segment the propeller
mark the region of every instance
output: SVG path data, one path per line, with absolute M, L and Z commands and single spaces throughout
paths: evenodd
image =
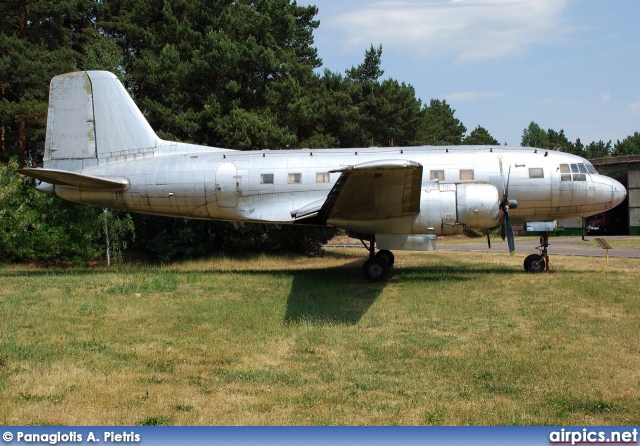
M 501 237 L 504 241 L 506 237 L 508 243 L 510 254 L 514 256 L 515 250 L 515 244 L 512 225 L 509 214 L 509 209 L 516 209 L 519 203 L 515 200 L 509 200 L 508 197 L 510 174 L 510 165 L 509 168 L 506 185 L 504 181 L 502 159 L 499 158 L 500 171 L 503 187 L 503 196 L 500 205 L 503 215 L 501 226 Z

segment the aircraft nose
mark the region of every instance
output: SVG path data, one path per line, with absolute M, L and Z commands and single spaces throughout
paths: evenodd
M 611 179 L 612 194 L 613 208 L 625 200 L 627 193 L 626 189 L 621 183 L 614 179 Z

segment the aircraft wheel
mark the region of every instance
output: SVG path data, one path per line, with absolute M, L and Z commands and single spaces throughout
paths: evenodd
M 394 256 L 392 252 L 388 250 L 380 250 L 375 256 L 386 261 L 389 267 L 391 267 L 394 263 Z
M 541 255 L 537 254 L 531 254 L 525 258 L 524 263 L 524 268 L 527 272 L 534 273 L 541 273 L 545 271 L 546 265 L 545 259 Z
M 365 261 L 363 265 L 363 273 L 366 278 L 370 281 L 375 282 L 379 282 L 384 281 L 387 277 L 389 273 L 389 266 L 385 260 L 374 256 Z

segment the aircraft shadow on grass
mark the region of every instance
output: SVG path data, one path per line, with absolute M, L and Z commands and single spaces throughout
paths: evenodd
M 362 268 L 362 261 L 358 260 L 344 265 L 327 269 L 307 269 L 293 272 L 293 280 L 287 303 L 285 322 L 303 322 L 333 324 L 356 324 L 375 302 L 386 286 L 396 283 L 412 283 L 455 282 L 473 280 L 476 274 L 523 274 L 520 270 L 516 270 L 507 266 L 489 265 L 478 267 L 452 267 L 444 265 L 394 268 L 390 282 L 372 283 L 368 282 L 353 272 Z
M 285 322 L 290 323 L 306 322 L 324 324 L 356 324 L 373 304 L 384 289 L 386 283 L 367 283 L 364 278 L 354 276 L 354 269 L 361 268 L 362 261 L 355 261 L 348 264 L 331 268 L 300 270 L 293 273 L 292 283 L 286 306 Z

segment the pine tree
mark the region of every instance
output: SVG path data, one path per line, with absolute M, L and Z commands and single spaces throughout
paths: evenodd
M 430 104 L 423 109 L 423 116 L 418 129 L 417 138 L 419 144 L 428 145 L 461 145 L 463 136 L 466 132 L 466 128 L 454 115 L 455 111 L 447 104 L 446 100 L 431 99 Z
M 304 94 L 305 88 L 314 79 L 313 69 L 321 64 L 313 44 L 313 30 L 319 25 L 313 18 L 318 10 L 313 6 L 301 7 L 287 0 L 237 1 L 213 1 L 203 2 L 150 0 L 138 2 L 104 0 L 109 7 L 109 14 L 102 25 L 110 36 L 120 39 L 125 50 L 125 70 L 129 75 L 129 86 L 137 102 L 145 111 L 152 126 L 162 138 L 240 149 L 290 148 L 299 146 L 298 127 L 306 124 L 304 116 L 309 106 Z M 142 16 L 141 20 L 131 21 L 132 16 Z
M 473 130 L 472 132 L 463 139 L 462 144 L 467 145 L 498 145 L 499 143 L 496 139 L 492 137 L 488 131 L 479 125 Z
M 534 147 L 544 149 L 549 149 L 549 138 L 547 133 L 536 123 L 533 120 L 525 130 L 524 128 L 521 142 L 521 146 L 526 147 Z
M 635 155 L 640 154 L 640 133 L 634 131 L 634 134 L 627 137 L 622 140 L 623 141 L 618 140 L 614 145 L 611 155 L 616 156 Z
M 7 161 L 9 157 L 17 154 L 20 166 L 30 165 L 34 167 L 40 163 L 44 145 L 44 133 L 46 125 L 49 81 L 55 75 L 75 70 L 82 55 L 82 47 L 91 33 L 96 33 L 92 21 L 101 5 L 88 0 L 32 1 L 4 0 L 0 6 L 1 19 L 0 24 L 0 160 Z

